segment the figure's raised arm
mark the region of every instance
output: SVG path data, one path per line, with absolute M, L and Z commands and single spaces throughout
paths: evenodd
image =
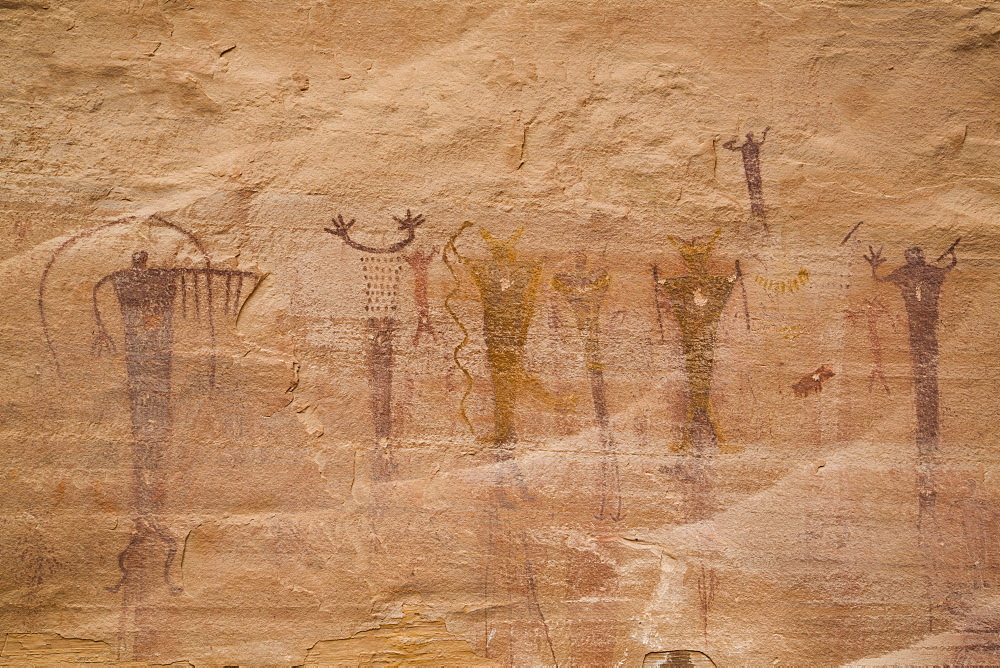
M 959 236 L 951 245 L 948 249 L 937 258 L 936 262 L 938 262 L 946 257 L 946 256 L 951 255 L 952 259 L 948 266 L 944 268 L 949 270 L 955 267 L 958 262 L 957 256 L 955 250 L 961 239 Z
M 104 326 L 100 311 L 98 296 L 99 289 L 112 278 L 113 274 L 104 277 L 95 284 L 92 293 L 92 300 L 93 314 L 97 330 L 92 348 L 92 354 L 99 356 L 105 351 L 113 353 L 116 352 L 116 346 L 113 340 L 108 334 Z
M 877 251 L 874 250 L 872 246 L 869 246 L 869 251 L 872 256 L 864 255 L 864 259 L 868 262 L 871 267 L 873 277 L 876 281 L 883 282 L 887 279 L 878 276 L 878 267 L 887 260 L 881 256 L 883 246 Z
M 333 228 L 323 228 L 326 232 L 341 238 L 348 246 L 364 252 L 381 254 L 394 253 L 403 249 L 415 239 L 415 229 L 425 222 L 424 216 L 420 214 L 414 216 L 408 208 L 404 217 L 392 216 L 398 224 L 398 229 L 407 232 L 407 236 L 403 239 L 386 247 L 372 247 L 357 242 L 350 238 L 350 231 L 357 221 L 353 218 L 346 222 L 341 214 L 332 219 Z

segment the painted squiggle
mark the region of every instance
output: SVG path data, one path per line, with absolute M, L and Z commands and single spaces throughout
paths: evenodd
M 456 366 L 465 378 L 465 389 L 459 404 L 459 415 L 471 432 L 475 435 L 475 430 L 467 415 L 465 405 L 472 390 L 473 380 L 470 373 L 460 360 L 461 351 L 469 342 L 469 332 L 451 306 L 450 301 L 459 291 L 461 284 L 460 277 L 448 255 L 449 250 L 461 261 L 460 255 L 455 244 L 458 238 L 465 230 L 474 225 L 471 221 L 466 221 L 450 239 L 442 252 L 442 257 L 450 272 L 455 283 L 454 287 L 445 298 L 444 303 L 447 312 L 455 322 L 463 334 L 462 341 L 454 348 L 453 357 Z
M 794 293 L 801 289 L 810 279 L 809 271 L 805 268 L 801 268 L 795 278 L 784 281 L 778 281 L 770 279 L 758 274 L 754 276 L 754 282 L 762 286 L 764 290 L 777 294 Z

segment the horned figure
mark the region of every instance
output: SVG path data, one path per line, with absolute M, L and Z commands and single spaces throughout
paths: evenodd
M 367 301 L 366 305 L 368 336 L 368 367 L 376 451 L 372 473 L 376 480 L 383 480 L 391 477 L 395 468 L 388 445 L 392 427 L 392 379 L 394 360 L 393 337 L 397 324 L 398 292 L 402 263 L 399 253 L 414 241 L 416 228 L 426 222 L 423 215 L 414 216 L 408 209 L 404 217 L 392 217 L 398 225 L 398 230 L 406 232 L 405 238 L 385 247 L 370 246 L 359 243 L 350 237 L 350 231 L 356 223 L 355 219 L 346 222 L 340 214 L 333 219 L 333 228 L 323 228 L 329 233 L 342 239 L 348 246 L 364 253 L 361 259 Z
M 662 310 L 672 310 L 681 332 L 681 341 L 685 356 L 689 391 L 687 414 L 680 451 L 700 456 L 716 451 L 735 452 L 720 436 L 713 420 L 710 396 L 716 331 L 722 312 L 726 305 L 735 282 L 742 274 L 737 263 L 734 276 L 712 275 L 708 273 L 708 264 L 713 245 L 721 233 L 721 228 L 708 241 L 683 241 L 669 236 L 671 242 L 678 248 L 689 272 L 687 276 L 672 278 L 660 278 L 657 266 L 653 267 L 657 312 L 662 321 Z
M 123 617 L 128 610 L 134 615 L 154 592 L 155 580 L 160 577 L 169 592 L 180 591 L 169 583 L 169 571 L 177 549 L 175 539 L 159 519 L 167 483 L 160 464 L 170 445 L 172 420 L 171 401 L 171 369 L 174 350 L 173 327 L 180 295 L 180 316 L 205 317 L 212 345 L 209 384 L 214 385 L 215 361 L 214 357 L 216 301 L 223 301 L 223 313 L 235 316 L 239 311 L 245 287 L 254 288 L 258 278 L 254 273 L 213 268 L 199 240 L 181 227 L 154 216 L 147 221 L 148 225 L 169 228 L 187 237 L 204 257 L 204 268 L 164 268 L 148 266 L 148 251 L 140 250 L 133 252 L 130 268 L 113 272 L 97 281 L 92 290 L 92 307 L 96 336 L 92 350 L 96 355 L 117 350 L 117 345 L 108 333 L 101 312 L 99 297 L 102 288 L 111 284 L 116 296 L 124 332 L 124 358 L 131 412 L 132 450 L 132 487 L 135 524 L 129 544 L 120 554 L 118 561 L 123 576 L 111 591 L 123 590 Z M 134 218 L 108 224 L 73 237 L 54 252 L 44 271 L 39 291 L 39 308 L 46 341 L 56 361 L 46 319 L 45 300 L 46 279 L 57 257 L 78 240 L 113 226 L 135 224 Z M 134 646 L 136 638 L 122 638 L 125 647 Z
M 732 140 L 722 145 L 728 150 L 741 152 L 750 201 L 752 217 L 761 223 L 766 232 L 768 228 L 766 221 L 765 205 L 763 195 L 760 161 L 760 147 L 764 142 L 770 127 L 766 127 L 763 131 L 759 140 L 755 140 L 753 132 L 746 133 L 746 140 L 737 147 L 736 140 Z
M 480 234 L 489 247 L 490 257 L 485 260 L 471 259 L 460 254 L 456 246 L 457 239 L 472 223 L 466 221 L 444 247 L 443 258 L 455 280 L 455 287 L 445 300 L 446 307 L 464 335 L 455 350 L 455 362 L 467 379 L 466 391 L 460 404 L 460 415 L 471 426 L 464 412 L 464 403 L 471 389 L 471 376 L 461 361 L 460 353 L 469 340 L 468 331 L 449 304 L 461 286 L 460 276 L 452 257 L 469 267 L 482 301 L 486 360 L 492 381 L 494 417 L 493 432 L 488 441 L 492 444 L 495 463 L 492 501 L 488 510 L 484 616 L 485 651 L 488 658 L 503 658 L 516 666 L 541 651 L 547 652 L 555 664 L 555 652 L 548 626 L 538 601 L 537 586 L 525 517 L 520 511 L 520 502 L 531 499 L 514 458 L 514 447 L 517 440 L 514 411 L 525 390 L 540 401 L 557 409 L 569 408 L 577 399 L 552 395 L 524 366 L 524 350 L 534 311 L 542 267 L 541 261 L 519 260 L 513 248 L 524 228 L 505 239 L 498 239 L 484 229 Z M 526 657 L 519 654 L 530 647 Z
M 599 519 L 622 520 L 622 503 L 618 465 L 607 405 L 603 373 L 604 369 L 600 348 L 599 331 L 599 316 L 601 304 L 607 291 L 610 280 L 606 271 L 602 269 L 589 269 L 586 254 L 580 253 L 573 273 L 555 275 L 552 280 L 553 287 L 567 299 L 575 317 L 578 330 L 584 338 L 584 353 L 586 367 L 590 378 L 594 410 L 599 429 L 602 448 L 601 473 L 601 493 Z
M 540 381 L 525 369 L 523 362 L 524 347 L 534 311 L 537 289 L 542 267 L 540 261 L 518 259 L 513 246 L 523 231 L 522 227 L 505 240 L 496 238 L 486 230 L 481 230 L 481 237 L 489 244 L 490 260 L 475 260 L 459 255 L 452 242 L 445 250 L 452 250 L 460 260 L 468 265 L 481 296 L 484 314 L 484 333 L 488 363 L 494 392 L 494 431 L 490 440 L 506 453 L 503 458 L 510 457 L 509 450 L 517 440 L 514 416 L 516 405 L 524 389 L 541 402 L 560 409 L 568 408 L 575 402 L 575 398 L 557 396 L 544 389 Z

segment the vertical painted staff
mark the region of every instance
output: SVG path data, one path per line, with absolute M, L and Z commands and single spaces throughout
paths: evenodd
M 371 401 L 376 447 L 373 475 L 378 481 L 391 478 L 394 468 L 388 443 L 392 427 L 392 380 L 394 360 L 393 337 L 397 322 L 398 290 L 402 261 L 398 254 L 415 240 L 415 231 L 425 220 L 423 215 L 413 216 L 408 209 L 404 217 L 393 217 L 400 231 L 407 232 L 404 238 L 388 246 L 377 247 L 361 244 L 350 237 L 350 230 L 356 224 L 356 220 L 345 221 L 341 215 L 332 219 L 333 228 L 324 228 L 327 232 L 342 239 L 348 246 L 367 254 L 361 258 L 365 281 L 367 322 L 369 346 L 368 351 L 369 382 L 371 390 Z
M 575 316 L 577 327 L 584 339 L 584 352 L 586 368 L 590 379 L 595 416 L 598 424 L 602 448 L 601 469 L 601 496 L 598 517 L 617 521 L 623 519 L 619 470 L 607 403 L 599 336 L 599 314 L 602 301 L 607 291 L 610 279 L 604 269 L 589 270 L 586 254 L 580 253 L 574 272 L 553 276 L 552 286 L 568 300 Z

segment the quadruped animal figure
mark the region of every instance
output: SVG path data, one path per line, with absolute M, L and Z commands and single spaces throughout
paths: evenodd
M 822 390 L 823 383 L 836 375 L 832 368 L 827 365 L 821 365 L 816 371 L 811 374 L 806 374 L 791 387 L 798 398 L 805 398 L 812 394 L 819 394 Z

